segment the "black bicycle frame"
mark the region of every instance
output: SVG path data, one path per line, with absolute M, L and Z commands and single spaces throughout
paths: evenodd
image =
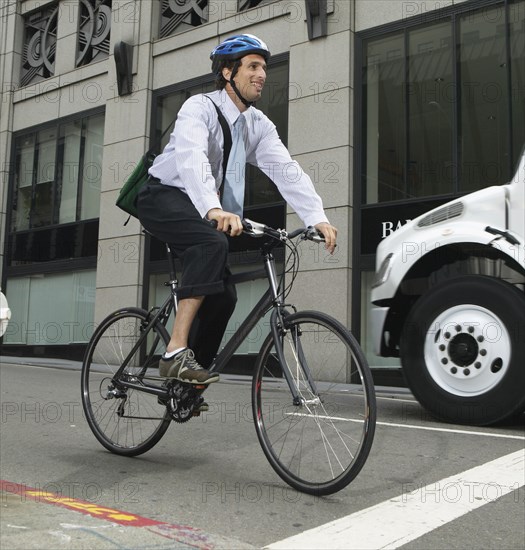
M 237 349 L 269 309 L 273 307 L 273 311 L 269 321 L 275 345 L 275 349 L 285 377 L 293 397 L 294 404 L 300 404 L 300 397 L 295 383 L 289 370 L 285 359 L 281 341 L 285 328 L 284 318 L 289 314 L 284 308 L 282 291 L 280 292 L 274 257 L 270 249 L 275 247 L 275 243 L 270 243 L 262 248 L 266 276 L 269 282 L 269 287 L 222 350 L 218 354 L 209 369 L 210 372 L 221 372 L 226 366 Z M 170 266 L 170 280 L 167 284 L 171 289 L 170 295 L 152 318 L 148 321 L 148 325 L 128 356 L 131 357 L 143 343 L 152 326 L 159 322 L 165 325 L 172 310 L 177 308 L 177 283 L 172 255 L 168 245 L 166 245 Z M 124 388 L 134 389 L 166 398 L 168 394 L 166 389 L 156 385 L 126 381 L 118 378 L 127 364 L 127 358 L 114 376 L 114 380 L 117 385 Z M 256 271 L 237 274 L 232 276 L 232 281 L 253 279 L 253 275 L 260 272 Z M 299 343 L 297 347 L 299 356 L 302 357 L 301 364 L 307 377 L 311 381 L 307 366 L 304 363 L 304 356 Z M 158 343 L 158 335 L 150 349 L 150 354 L 154 352 Z

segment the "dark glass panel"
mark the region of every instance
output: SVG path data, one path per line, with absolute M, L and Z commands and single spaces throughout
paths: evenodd
M 423 197 L 451 193 L 453 189 L 455 173 L 453 159 L 453 132 L 455 101 L 453 62 L 453 44 L 451 23 L 447 20 L 443 23 L 413 30 L 408 33 L 409 55 L 409 73 L 407 95 L 409 122 L 408 127 L 409 154 L 408 159 L 407 196 L 412 197 Z
M 510 3 L 509 10 L 510 40 L 511 86 L 512 116 L 513 142 L 512 161 L 513 165 L 518 162 L 520 153 L 525 145 L 525 1 L 521 0 Z
M 367 45 L 365 52 L 364 94 L 366 107 L 364 121 L 364 127 L 366 158 L 364 164 L 365 203 L 374 203 L 407 198 L 405 186 L 405 161 L 406 155 L 405 142 L 405 95 L 406 89 L 404 36 L 402 32 L 371 41 Z
M 459 130 L 459 151 L 460 167 L 459 188 L 460 192 L 470 192 L 492 185 L 505 183 L 509 179 L 510 155 L 508 138 L 509 134 L 509 92 L 507 82 L 507 70 L 505 10 L 503 4 L 493 8 L 467 13 L 459 18 L 460 123 Z

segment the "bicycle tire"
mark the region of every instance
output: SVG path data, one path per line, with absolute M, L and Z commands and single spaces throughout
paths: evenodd
M 376 419 L 376 402 L 372 377 L 365 357 L 356 339 L 341 323 L 326 314 L 312 311 L 304 311 L 285 316 L 286 333 L 282 338 L 285 358 L 304 402 L 296 406 L 277 357 L 272 333 L 267 337 L 259 353 L 252 383 L 252 403 L 255 426 L 259 441 L 266 456 L 276 473 L 288 484 L 299 491 L 315 495 L 328 495 L 343 489 L 355 478 L 365 464 L 373 442 Z M 307 364 L 317 389 L 315 395 L 306 379 L 303 364 Z
M 122 390 L 117 397 L 110 392 L 118 390 L 111 380 L 134 345 L 147 324 L 148 312 L 138 308 L 124 308 L 114 312 L 104 319 L 95 331 L 88 345 L 82 365 L 81 384 L 83 409 L 88 423 L 97 440 L 107 449 L 116 454 L 127 456 L 136 456 L 149 450 L 161 439 L 169 426 L 171 419 L 165 405 L 159 402 L 157 396 L 133 389 Z M 157 376 L 158 359 L 153 348 L 153 342 L 146 339 L 146 344 L 140 347 L 125 369 L 124 376 L 140 382 L 147 374 Z M 151 330 L 160 338 L 162 344 L 167 345 L 169 338 L 165 327 L 158 322 Z

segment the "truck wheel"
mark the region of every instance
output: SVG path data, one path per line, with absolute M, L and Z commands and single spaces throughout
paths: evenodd
M 525 294 L 502 280 L 475 275 L 455 278 L 435 286 L 418 300 L 410 313 L 402 333 L 400 349 L 403 370 L 409 386 L 415 397 L 433 415 L 443 421 L 462 424 L 487 425 L 495 423 L 525 410 Z

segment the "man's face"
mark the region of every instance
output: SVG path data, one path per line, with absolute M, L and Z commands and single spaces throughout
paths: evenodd
M 237 87 L 244 98 L 250 102 L 254 102 L 260 99 L 266 78 L 266 63 L 263 57 L 257 54 L 249 54 L 242 58 L 240 66 L 234 78 Z M 232 72 L 228 69 L 224 69 L 223 75 L 229 81 Z

